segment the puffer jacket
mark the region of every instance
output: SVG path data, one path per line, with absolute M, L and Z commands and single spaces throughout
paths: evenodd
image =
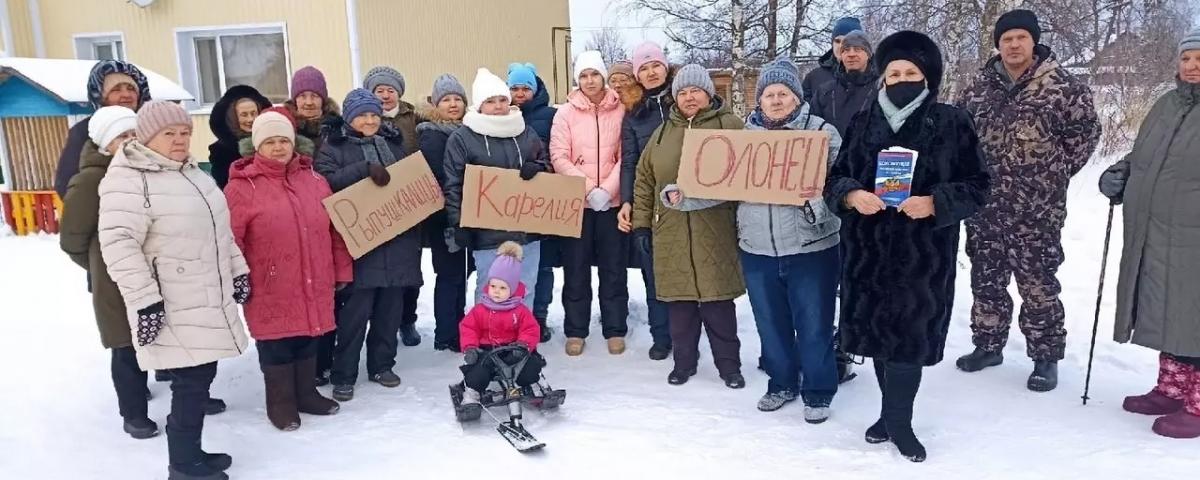
M 443 191 L 446 185 L 445 162 L 445 150 L 450 135 L 462 125 L 460 120 L 455 120 L 444 116 L 436 108 L 426 108 L 419 114 L 428 120 L 417 125 L 416 130 L 420 150 Z M 431 246 L 436 242 L 445 242 L 444 231 L 449 225 L 447 221 L 445 208 L 431 215 L 422 224 L 425 246 Z
M 633 204 L 635 177 L 638 170 L 638 162 L 652 135 L 671 115 L 674 100 L 671 95 L 671 86 L 674 70 L 670 70 L 666 83 L 656 92 L 648 92 L 640 88 L 635 88 L 629 91 L 635 98 L 626 99 L 633 108 L 628 108 L 622 124 L 621 142 L 622 163 L 621 202 Z
M 526 125 L 534 130 L 544 145 L 550 142 L 553 120 L 557 112 L 557 108 L 550 105 L 550 95 L 543 81 L 539 75 L 536 79 L 537 91 L 532 99 L 519 107 L 522 113 L 522 118 Z
M 106 348 L 131 347 L 133 343 L 125 306 L 120 290 L 108 274 L 101 252 L 98 234 L 99 214 L 99 185 L 114 157 L 101 154 L 95 144 L 88 140 L 82 150 L 79 172 L 69 182 L 66 196 L 63 201 L 63 212 L 59 235 L 60 247 L 78 265 L 88 271 L 92 296 L 93 310 L 99 330 L 101 343 Z
M 522 303 L 518 303 L 510 310 L 499 310 L 490 308 L 481 301 L 473 307 L 464 317 L 459 324 L 460 346 L 464 352 L 473 348 L 502 346 L 517 342 L 524 344 L 531 351 L 536 351 L 540 336 L 540 327 L 532 312 Z M 526 293 L 525 284 L 519 284 L 514 296 L 522 299 Z M 483 295 L 488 294 L 486 285 Z
M 448 225 L 456 227 L 460 225 L 464 177 L 467 164 L 518 170 L 527 162 L 534 162 L 542 173 L 551 170 L 547 152 L 540 138 L 531 127 L 524 127 L 523 131 L 515 136 L 506 137 L 491 126 L 497 123 L 523 122 L 520 111 L 514 108 L 508 116 L 492 116 L 469 112 L 464 119 L 464 126 L 456 130 L 447 140 L 444 168 L 446 179 L 444 191 Z M 474 250 L 493 250 L 506 241 L 513 241 L 523 245 L 540 240 L 540 235 L 526 233 L 468 228 L 471 238 L 470 248 Z M 483 126 L 473 126 L 472 119 L 479 120 Z
M 876 71 L 873 63 L 868 64 L 868 70 L 864 72 L 849 72 L 839 63 L 833 72 L 833 78 L 820 85 L 815 86 L 815 92 L 806 92 L 811 98 L 809 104 L 813 113 L 835 126 L 840 134 L 844 136 L 848 134 L 847 130 L 853 117 L 861 112 L 869 110 L 876 100 L 879 89 L 878 83 L 879 75 Z
M 212 108 L 209 120 L 209 126 L 216 139 L 209 147 L 210 172 L 219 187 L 223 189 L 229 180 L 229 169 L 233 163 L 244 156 L 240 150 L 239 145 L 240 140 L 249 140 L 252 148 L 251 133 L 240 130 L 236 117 L 236 105 L 243 99 L 251 100 L 257 105 L 260 113 L 271 106 L 270 101 L 253 87 L 245 85 L 236 85 L 228 89 Z
M 352 288 L 420 287 L 423 283 L 421 272 L 421 229 L 419 224 L 377 247 L 354 261 L 354 281 Z M 368 177 L 368 160 L 362 142 L 365 140 L 339 117 L 328 124 L 325 142 L 320 148 L 315 166 L 317 172 L 325 177 L 333 191 L 340 191 Z M 402 145 L 401 134 L 387 122 L 383 122 L 374 138 L 381 138 L 390 152 L 375 152 L 381 160 L 390 153 L 393 159 L 386 166 L 405 158 L 406 153 Z M 372 141 L 367 148 L 378 148 L 378 144 Z
M 744 123 L 726 107 L 720 97 L 713 97 L 713 107 L 701 111 L 691 120 L 683 117 L 676 106 L 672 110 L 670 119 L 656 131 L 639 161 L 633 208 L 632 222 L 635 229 L 649 228 L 652 232 L 654 273 L 658 299 L 662 301 L 682 301 L 705 302 L 732 300 L 746 293 L 737 250 L 737 232 L 734 203 L 726 202 L 705 209 L 687 212 L 666 208 L 659 199 L 658 193 L 676 182 L 685 133 L 689 128 L 708 129 L 744 129 Z
M 352 260 L 341 237 L 334 229 L 321 201 L 332 193 L 325 179 L 314 172 L 312 158 L 297 153 L 287 165 L 257 155 L 234 162 L 230 172 L 230 180 L 225 190 L 230 210 L 233 234 L 251 269 L 250 278 L 253 294 L 243 308 L 251 335 L 257 340 L 273 340 L 292 337 L 314 337 L 334 330 L 334 291 L 337 283 L 353 282 Z
M 249 273 L 249 268 L 233 237 L 225 197 L 210 176 L 199 169 L 193 157 L 182 164 L 166 158 L 135 141 L 129 141 L 116 155 L 99 187 L 100 205 L 99 235 L 101 250 L 108 272 L 119 287 L 127 309 L 131 332 L 138 328 L 138 311 L 161 301 L 165 308 L 165 327 L 153 342 L 145 346 L 135 346 L 139 365 L 144 370 L 174 369 L 201 365 L 240 355 L 247 347 L 247 335 L 234 298 L 233 278 Z
M 549 148 L 551 159 L 555 173 L 586 178 L 585 191 L 589 192 L 598 187 L 609 193 L 611 206 L 620 205 L 621 149 L 621 126 L 624 114 L 619 98 L 615 91 L 606 88 L 604 97 L 598 105 L 593 104 L 581 90 L 576 90 L 569 95 L 568 104 L 558 110 L 554 120 Z

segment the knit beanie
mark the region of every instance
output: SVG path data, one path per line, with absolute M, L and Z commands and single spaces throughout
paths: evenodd
M 433 89 L 430 99 L 433 105 L 436 107 L 445 96 L 453 94 L 459 95 L 465 102 L 468 98 L 464 88 L 456 76 L 447 73 L 441 75 L 434 80 Z
M 357 88 L 350 91 L 346 96 L 342 104 L 344 118 L 347 123 L 351 122 L 357 117 L 367 113 L 373 113 L 382 116 L 383 112 L 382 104 L 378 98 L 372 93 L 362 88 Z
M 1000 16 L 995 26 L 993 34 L 995 45 L 998 49 L 1000 40 L 1003 34 L 1010 30 L 1017 29 L 1023 29 L 1029 32 L 1033 39 L 1035 45 L 1039 43 L 1041 32 L 1037 15 L 1030 10 L 1018 9 L 1007 12 Z
M 322 72 L 313 66 L 306 66 L 295 72 L 293 75 L 291 83 L 292 100 L 294 100 L 301 94 L 305 92 L 312 92 L 324 99 L 328 99 L 328 92 L 325 78 Z
M 363 82 L 363 87 L 374 94 L 376 88 L 381 85 L 386 85 L 391 87 L 397 91 L 399 98 L 404 96 L 406 85 L 405 80 L 402 74 L 395 69 L 385 66 L 377 66 L 368 71 Z
M 511 100 L 511 94 L 508 85 L 497 76 L 492 73 L 486 68 L 479 68 L 476 77 L 473 82 L 470 110 L 478 112 L 483 102 L 490 98 L 501 96 Z
M 868 37 L 862 30 L 854 30 L 844 36 L 841 48 L 844 49 L 851 47 L 858 47 L 866 51 L 869 56 L 873 54 L 872 46 Z
M 137 140 L 143 144 L 147 143 L 163 130 L 168 127 L 177 125 L 192 126 L 192 120 L 189 114 L 180 106 L 173 102 L 161 100 L 153 100 L 142 106 L 136 114 L 137 118 L 135 131 Z
M 707 70 L 703 67 L 697 64 L 688 64 L 679 69 L 676 73 L 672 86 L 672 96 L 675 97 L 682 90 L 689 87 L 696 87 L 707 92 L 710 97 L 715 97 L 716 93 L 714 84 Z
M 298 123 L 295 118 L 291 111 L 285 106 L 273 106 L 263 110 L 260 114 L 261 115 L 268 112 L 273 112 L 278 113 L 284 116 L 291 124 L 293 129 L 298 129 Z
M 832 38 L 835 39 L 838 37 L 844 36 L 855 30 L 863 30 L 860 19 L 853 17 L 844 17 L 837 20 L 834 24 L 832 30 Z
M 1200 28 L 1197 28 L 1186 34 L 1179 44 L 1177 55 L 1181 55 L 1186 51 L 1200 49 Z
M 88 123 L 88 136 L 99 148 L 102 153 L 114 153 L 104 151 L 112 141 L 125 132 L 137 129 L 137 114 L 128 108 L 120 106 L 108 106 L 97 110 L 91 117 Z
M 636 73 L 640 71 L 643 65 L 652 62 L 659 62 L 666 68 L 669 64 L 662 47 L 658 44 L 652 41 L 647 41 L 635 47 L 631 57 L 631 61 L 633 68 L 634 76 L 636 81 Z
M 521 276 L 523 252 L 521 245 L 511 241 L 507 241 L 498 246 L 496 258 L 491 265 L 488 272 L 488 280 L 496 279 L 505 282 L 508 286 L 511 292 L 515 295 L 520 281 Z
M 595 50 L 589 50 L 581 53 L 576 59 L 574 63 L 574 80 L 577 85 L 581 76 L 584 71 L 590 69 L 595 70 L 600 73 L 601 77 L 607 82 L 608 72 L 600 52 Z
M 797 98 L 803 98 L 803 90 L 801 80 L 798 69 L 794 63 L 785 55 L 781 55 L 776 59 L 763 66 L 756 84 L 757 98 L 760 99 L 763 93 L 768 86 L 775 84 L 781 84 L 789 88 Z
M 536 67 L 531 63 L 511 63 L 508 67 L 508 77 L 507 84 L 508 88 L 513 88 L 519 86 L 523 86 L 527 87 L 536 93 L 538 89 L 536 75 L 537 77 Z
M 268 139 L 274 137 L 284 137 L 295 143 L 295 129 L 291 121 L 285 116 L 277 112 L 267 111 L 255 118 L 252 129 L 252 140 L 255 150 L 258 150 L 262 143 Z
M 609 78 L 616 74 L 623 74 L 629 76 L 631 80 L 636 80 L 636 75 L 631 62 L 627 60 L 621 60 L 615 62 L 609 66 L 608 70 L 609 72 Z

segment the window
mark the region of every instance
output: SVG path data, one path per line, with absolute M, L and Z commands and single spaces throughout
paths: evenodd
M 274 103 L 281 103 L 289 97 L 288 85 L 289 71 L 285 32 L 282 26 L 236 27 L 213 29 L 178 31 L 177 36 L 181 74 L 185 87 L 195 95 L 198 105 L 213 105 L 229 87 L 241 84 L 253 86 Z
M 74 37 L 76 59 L 88 60 L 126 60 L 123 37 L 119 32 L 114 34 L 78 35 Z

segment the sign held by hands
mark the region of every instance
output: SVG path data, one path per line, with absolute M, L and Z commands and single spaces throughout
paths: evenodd
M 422 154 L 418 152 L 392 164 L 387 169 L 391 178 L 386 186 L 377 186 L 368 177 L 322 201 L 336 230 L 341 234 L 351 255 L 357 259 L 379 246 L 412 228 L 429 216 L 444 208 L 444 196 L 436 178 Z
M 828 168 L 829 136 L 827 132 L 798 130 L 724 130 L 692 129 L 685 133 L 677 184 L 687 197 L 786 205 L 805 205 L 808 199 L 822 195 Z
M 585 180 L 581 177 L 544 173 L 540 173 L 529 180 L 521 179 L 517 170 L 471 165 L 467 165 L 464 175 L 462 202 L 460 213 L 460 226 L 474 228 L 545 234 L 576 238 L 581 236 L 583 211 L 585 204 Z

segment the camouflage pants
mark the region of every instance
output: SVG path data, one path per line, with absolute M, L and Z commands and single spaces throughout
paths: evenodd
M 976 222 L 967 222 L 967 241 L 966 250 L 971 261 L 971 284 L 974 300 L 971 314 L 974 345 L 990 352 L 1001 351 L 1007 343 L 1013 312 L 1013 301 L 1008 291 L 1010 279 L 1015 278 L 1022 301 L 1019 317 L 1019 326 L 1027 341 L 1027 355 L 1034 360 L 1061 360 L 1064 356 L 1066 332 L 1064 326 L 1065 312 L 1059 297 L 1062 288 L 1055 275 L 1064 258 L 1060 228 L 1004 225 L 998 222 Z

